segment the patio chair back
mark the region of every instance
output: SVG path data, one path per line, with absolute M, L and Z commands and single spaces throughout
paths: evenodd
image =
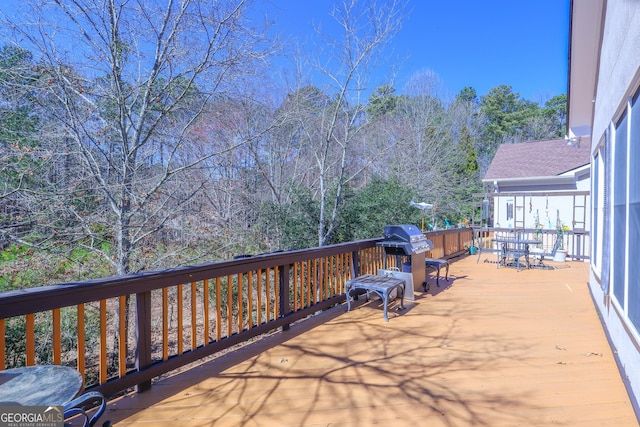
M 553 258 L 554 257 L 562 242 L 562 235 L 559 233 L 558 232 L 554 245 L 550 254 L 549 253 L 549 257 Z

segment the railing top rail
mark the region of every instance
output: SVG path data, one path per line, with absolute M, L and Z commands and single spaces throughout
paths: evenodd
M 124 276 L 116 276 L 80 282 L 73 282 L 56 285 L 10 291 L 0 293 L 0 318 L 6 318 L 65 307 L 127 295 L 136 294 L 192 282 L 238 274 L 296 263 L 375 247 L 376 243 L 383 239 L 377 238 L 306 249 L 271 252 L 230 260 L 193 266 L 189 266 L 158 271 L 138 273 Z M 426 236 L 434 236 L 459 233 L 461 229 L 450 229 L 425 232 Z
M 322 247 L 243 256 L 232 260 L 187 267 L 0 293 L 0 319 L 41 313 L 45 316 L 26 317 L 25 322 L 1 322 L 3 327 L 26 335 L 26 348 L 11 347 L 11 355 L 24 359 L 25 364 L 50 363 L 48 354 L 53 355 L 54 363 L 62 363 L 62 355 L 77 359 L 77 369 L 92 381 L 91 389 L 111 396 L 133 386 L 146 391 L 153 378 L 280 327 L 287 330 L 293 322 L 345 301 L 344 281 L 354 275 L 380 267 L 386 259 L 382 248 L 375 245 L 381 238 L 370 239 Z M 433 238 L 437 251 L 447 246 L 450 253 L 456 253 L 470 242 L 473 232 L 471 228 L 426 232 L 427 238 Z M 100 324 L 79 322 L 88 315 L 78 304 L 93 303 L 108 299 L 115 303 L 87 307 L 92 314 L 99 314 Z M 179 292 L 167 292 L 152 296 L 151 291 L 185 284 L 191 301 Z M 73 313 L 46 313 L 56 309 L 77 306 L 77 326 L 63 321 L 64 317 L 73 321 Z M 45 332 L 47 343 L 40 351 L 34 344 L 42 338 L 38 325 L 53 325 L 53 330 Z M 62 328 L 78 338 L 76 344 L 62 345 Z M 136 293 L 135 304 L 127 305 L 126 300 L 113 300 Z M 88 336 L 99 341 L 99 346 L 91 345 L 92 350 L 87 351 Z M 176 303 L 185 310 L 174 314 L 170 308 Z M 133 327 L 136 332 L 128 336 L 119 329 Z M 313 270 L 296 276 L 293 265 L 300 266 L 300 271 Z M 87 361 L 98 359 L 97 366 L 87 367 Z M 9 362 L 3 360 L 0 366 L 14 365 L 17 358 Z M 136 369 L 129 371 L 129 362 L 135 360 Z M 228 275 L 233 283 L 222 283 Z M 280 270 L 277 274 L 264 273 L 270 270 Z M 190 346 L 184 341 L 187 336 L 191 338 Z M 118 361 L 112 367 L 111 356 Z M 252 276 L 250 272 L 257 272 L 255 282 Z M 171 319 L 177 319 L 177 324 L 171 325 Z M 257 300 L 251 298 L 257 290 Z M 7 359 L 6 349 L 0 349 Z M 127 307 L 132 310 L 127 318 Z M 326 266 L 320 269 L 315 264 Z
M 467 227 L 465 228 L 453 228 L 438 230 L 433 230 L 425 232 L 423 233 L 428 236 L 436 236 L 450 234 L 458 234 L 463 230 L 470 230 L 471 228 L 472 227 Z
M 125 276 L 117 276 L 86 281 L 9 291 L 0 293 L 0 318 L 5 318 L 62 307 L 70 306 L 125 295 L 134 294 L 197 281 L 274 267 L 374 247 L 376 242 L 382 239 L 365 240 L 309 249 L 277 252 L 195 266 L 190 266 L 151 272 L 138 273 Z
M 473 193 L 472 196 L 474 198 L 482 198 L 486 197 L 488 198 L 505 197 L 520 196 L 545 197 L 578 196 L 587 196 L 591 194 L 590 190 L 574 190 L 570 191 L 562 190 L 556 190 L 554 191 L 544 191 L 512 192 L 502 192 L 496 193 L 492 192 L 482 193 Z

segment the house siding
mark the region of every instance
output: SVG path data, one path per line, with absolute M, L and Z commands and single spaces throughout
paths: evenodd
M 620 129 L 620 120 L 623 114 L 630 115 L 630 98 L 637 92 L 640 79 L 640 3 L 635 1 L 607 1 L 606 6 L 605 23 L 603 27 L 592 132 L 592 162 L 599 162 L 599 172 L 593 185 L 594 202 L 598 205 L 593 207 L 597 223 L 598 232 L 592 235 L 592 250 L 590 288 L 618 359 L 623 379 L 626 383 L 637 409 L 637 398 L 640 394 L 640 335 L 629 314 L 640 309 L 638 298 L 629 298 L 632 279 L 629 274 L 630 264 L 639 262 L 629 256 L 630 241 L 640 237 L 637 227 L 628 219 L 631 196 L 627 192 L 627 200 L 621 212 L 618 198 L 614 200 L 616 182 L 626 189 L 624 182 L 619 179 L 621 170 L 627 175 L 626 185 L 629 185 L 630 169 L 639 167 L 637 163 L 626 161 L 628 151 L 622 156 L 616 155 L 616 148 L 640 144 L 640 132 L 630 133 L 624 143 L 619 139 L 625 135 L 626 129 Z M 601 145 L 606 140 L 613 147 L 610 165 L 606 171 L 608 162 L 603 162 L 602 157 L 606 152 Z M 605 211 L 611 212 L 612 216 L 607 234 L 600 229 L 605 225 L 602 217 Z M 611 175 L 614 188 L 608 194 L 604 181 L 606 172 Z M 603 264 L 609 259 L 605 253 L 607 246 L 612 249 L 610 263 L 611 268 L 604 268 Z M 611 138 L 604 138 L 607 131 L 611 132 Z M 618 203 L 618 212 L 614 211 L 614 202 Z M 610 270 L 608 278 L 603 276 Z
M 597 86 L 592 141 L 596 144 L 602 137 L 612 121 L 619 117 L 628 97 L 634 91 L 640 64 L 640 5 L 635 1 L 608 1 L 607 6 L 601 52 L 599 75 Z
M 590 195 L 566 195 L 565 192 L 539 191 L 538 187 L 535 192 L 530 189 L 513 190 L 522 195 L 505 195 L 495 194 L 493 198 L 495 227 L 500 228 L 528 228 L 533 229 L 538 228 L 546 230 L 555 230 L 559 219 L 562 226 L 566 226 L 571 230 L 580 230 L 585 229 L 589 232 L 590 216 Z M 575 187 L 571 193 L 576 194 Z M 504 190 L 506 194 L 512 192 Z

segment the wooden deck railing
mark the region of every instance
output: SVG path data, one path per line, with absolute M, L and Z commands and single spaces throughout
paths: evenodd
M 375 272 L 384 265 L 384 251 L 375 245 L 379 238 L 312 249 L 265 254 L 211 264 L 52 286 L 0 293 L 0 369 L 41 364 L 59 364 L 76 367 L 83 376 L 86 389 L 99 391 L 109 396 L 135 386 L 138 391 L 149 389 L 153 378 L 279 328 L 286 330 L 293 322 L 344 301 L 345 282 L 357 275 Z M 473 231 L 469 228 L 426 233 L 436 247 L 426 256 L 436 258 L 447 258 L 464 252 L 472 243 Z M 394 265 L 395 257 L 389 256 L 387 266 Z
M 590 240 L 588 231 L 583 231 L 565 230 L 563 236 L 563 246 L 567 253 L 567 259 L 582 261 L 590 260 Z M 491 228 L 474 228 L 474 241 L 480 251 L 489 252 L 494 252 L 497 250 L 492 240 L 496 236 L 512 235 L 514 229 L 502 228 Z M 544 229 L 540 230 L 528 229 L 519 230 L 523 238 L 538 240 L 542 241 L 542 248 L 545 252 L 550 253 L 558 236 L 558 232 L 553 229 Z

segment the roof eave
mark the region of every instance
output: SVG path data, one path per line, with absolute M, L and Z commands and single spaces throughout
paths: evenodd
M 600 58 L 600 51 L 606 6 L 606 0 L 583 0 L 579 1 L 571 0 L 570 7 L 567 89 L 567 112 L 566 133 L 570 138 L 590 135 L 592 127 Z
M 498 185 L 511 184 L 531 184 L 538 183 L 546 185 L 565 184 L 571 183 L 575 181 L 575 175 L 571 174 L 571 175 L 544 176 L 532 177 L 520 177 L 506 178 L 484 179 L 481 181 L 484 183 L 497 183 Z

